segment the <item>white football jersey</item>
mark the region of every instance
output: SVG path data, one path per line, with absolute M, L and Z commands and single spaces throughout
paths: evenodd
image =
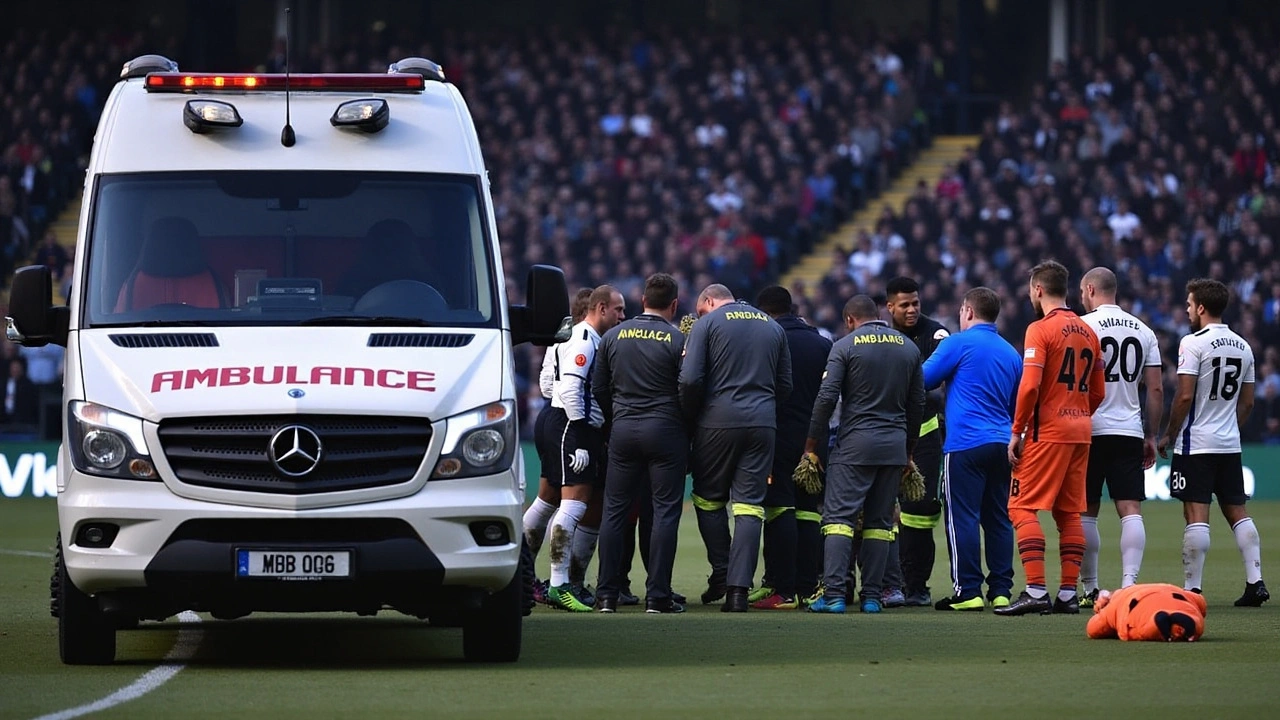
M 556 346 L 551 346 L 546 349 L 539 377 L 540 389 L 543 399 L 551 399 L 555 378 L 555 370 Z
M 551 403 L 553 407 L 564 409 L 570 420 L 586 419 L 592 426 L 599 427 L 603 425 L 603 412 L 591 388 L 591 380 L 594 369 L 596 350 L 602 338 L 591 325 L 584 321 L 573 326 L 570 339 L 555 346 L 555 377 L 552 390 Z
M 1177 375 L 1193 375 L 1198 377 L 1193 403 L 1175 443 L 1175 453 L 1187 455 L 1241 452 L 1241 443 L 1236 414 L 1238 396 L 1242 385 L 1255 383 L 1254 356 L 1249 344 L 1223 324 L 1212 324 L 1182 338 L 1179 349 Z
M 1095 332 L 1099 339 L 1103 355 L 1106 390 L 1105 399 L 1092 417 L 1092 435 L 1116 435 L 1143 438 L 1139 387 L 1147 367 L 1161 367 L 1160 348 L 1154 332 L 1140 320 L 1116 305 L 1106 304 L 1081 317 Z

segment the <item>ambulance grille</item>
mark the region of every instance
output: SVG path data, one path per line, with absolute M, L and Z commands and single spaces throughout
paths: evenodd
M 429 419 L 362 416 L 308 415 L 270 415 L 171 419 L 161 422 L 159 436 L 164 454 L 178 479 L 190 485 L 235 490 L 299 495 L 353 490 L 406 483 L 415 478 L 430 445 L 432 430 Z M 309 429 L 320 441 L 318 460 L 306 474 L 291 476 L 273 462 L 271 454 L 272 439 L 284 430 L 276 446 L 286 451 L 295 447 L 290 427 L 302 428 L 302 449 L 311 455 Z M 307 461 L 281 464 L 294 473 L 307 468 Z
M 368 342 L 368 347 L 419 347 L 442 348 L 457 348 L 467 346 L 474 338 L 473 334 L 410 333 L 409 333 L 375 333 L 370 335 Z
M 108 336 L 115 345 L 127 348 L 206 347 L 218 347 L 219 343 L 215 334 L 211 333 L 151 333 L 147 334 L 112 334 Z

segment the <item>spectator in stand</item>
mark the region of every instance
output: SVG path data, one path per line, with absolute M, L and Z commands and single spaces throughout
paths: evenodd
M 53 229 L 47 229 L 33 259 L 33 263 L 37 265 L 43 265 L 47 267 L 56 280 L 61 281 L 63 276 L 64 270 L 70 260 L 70 256 L 66 249 L 59 244 L 56 234 Z

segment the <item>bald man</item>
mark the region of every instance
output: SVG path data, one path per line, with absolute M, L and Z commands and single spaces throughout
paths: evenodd
M 1086 314 L 1082 318 L 1099 337 L 1106 384 L 1105 399 L 1092 417 L 1092 440 L 1086 482 L 1086 511 L 1081 515 L 1086 545 L 1080 573 L 1080 607 L 1092 607 L 1098 595 L 1098 563 L 1101 541 L 1096 522 L 1104 483 L 1121 519 L 1120 540 L 1122 575 L 1120 588 L 1136 584 L 1145 548 L 1145 529 L 1139 506 L 1146 496 L 1144 470 L 1155 464 L 1157 434 L 1163 410 L 1163 377 L 1158 339 L 1149 327 L 1117 304 L 1117 278 L 1109 268 L 1095 267 L 1082 277 L 1079 289 Z M 1145 416 L 1139 387 L 1146 385 Z

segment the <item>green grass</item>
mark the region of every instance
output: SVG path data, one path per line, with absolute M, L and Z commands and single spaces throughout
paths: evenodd
M 1210 609 L 1205 640 L 1187 645 L 1085 640 L 1085 616 L 999 618 L 990 614 L 942 614 L 930 609 L 892 610 L 877 617 L 755 612 L 733 617 L 696 605 L 684 616 L 648 616 L 631 607 L 614 616 L 560 614 L 541 607 L 526 622 L 523 660 L 511 666 L 472 666 L 462 663 L 459 631 L 429 629 L 391 612 L 375 620 L 343 616 L 257 616 L 230 622 L 206 621 L 197 657 L 169 683 L 145 697 L 103 713 L 105 717 L 461 717 L 536 717 L 553 713 L 568 717 L 709 717 L 746 711 L 760 716 L 1007 717 L 1127 716 L 1173 718 L 1269 717 L 1280 700 L 1280 606 L 1238 610 L 1230 605 L 1243 588 L 1242 568 L 1232 535 L 1216 515 L 1205 583 Z M 48 616 L 48 560 L 0 554 L 0 717 L 29 717 L 93 701 L 134 680 L 162 658 L 175 640 L 175 623 L 153 624 L 120 635 L 116 666 L 67 668 L 57 660 L 56 621 Z M 56 528 L 52 502 L 30 500 L 0 502 L 0 549 L 49 551 Z M 1180 582 L 1181 516 L 1175 503 L 1147 503 L 1148 550 L 1142 579 Z M 690 512 L 682 529 L 676 588 L 694 597 L 703 587 L 705 561 Z M 1264 569 L 1275 569 L 1280 560 L 1280 503 L 1257 503 L 1251 508 L 1264 542 Z M 1117 522 L 1113 512 L 1102 517 L 1104 585 L 1118 580 Z M 941 548 L 933 582 L 935 596 L 947 593 L 945 548 Z

